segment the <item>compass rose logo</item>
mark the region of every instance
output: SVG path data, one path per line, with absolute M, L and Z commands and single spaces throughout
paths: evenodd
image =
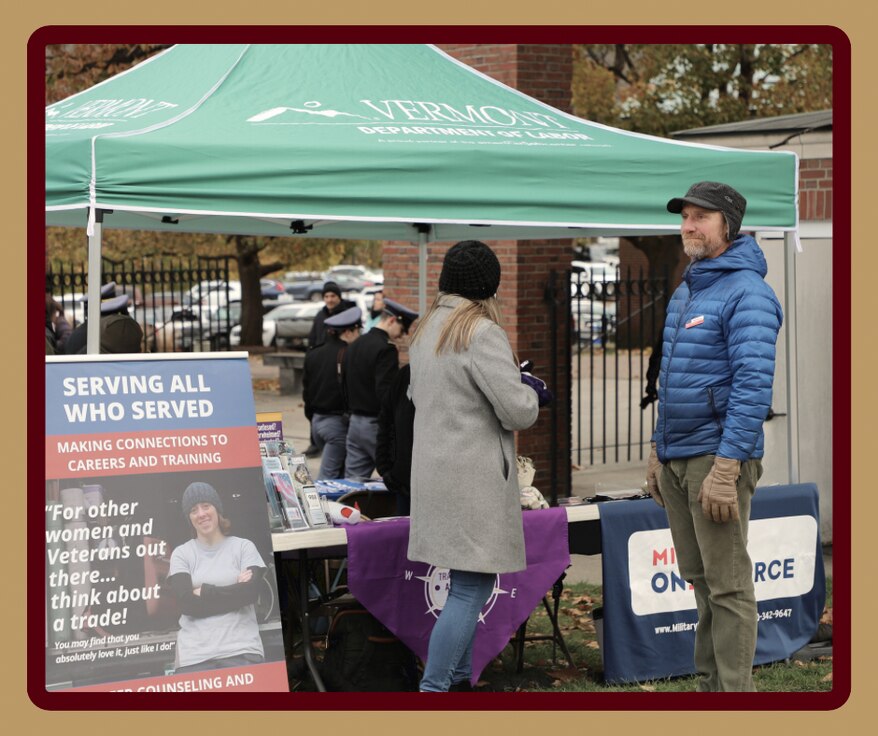
M 451 581 L 450 571 L 446 568 L 430 566 L 425 575 L 421 576 L 414 576 L 414 579 L 424 582 L 424 595 L 428 613 L 437 618 L 444 607 L 447 599 Z M 495 605 L 500 595 L 509 595 L 511 591 L 503 589 L 500 585 L 500 576 L 497 574 L 491 595 L 479 614 L 479 622 L 483 623 Z

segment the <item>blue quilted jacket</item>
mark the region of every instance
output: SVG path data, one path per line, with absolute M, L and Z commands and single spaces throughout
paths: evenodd
M 695 261 L 688 266 L 668 306 L 664 332 L 659 388 L 659 406 L 657 426 L 654 437 L 660 462 L 709 454 L 742 461 L 764 456 L 763 423 L 770 407 L 775 363 L 775 345 L 783 314 L 772 288 L 763 280 L 768 268 L 763 253 L 751 236 L 742 235 L 718 258 Z

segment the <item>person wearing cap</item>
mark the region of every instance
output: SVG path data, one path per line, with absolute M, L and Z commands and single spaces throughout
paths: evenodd
M 359 307 L 353 307 L 339 314 L 330 317 L 325 321 L 326 339 L 324 343 L 306 354 L 303 377 L 303 399 L 305 415 L 311 423 L 312 433 L 316 448 L 323 453 L 317 480 L 339 479 L 344 477 L 348 420 L 342 382 L 342 364 L 347 346 L 359 337 L 362 313 Z
M 705 181 L 693 184 L 685 195 L 668 201 L 667 210 L 681 215 L 682 247 L 691 260 L 667 308 L 658 391 L 658 417 L 647 467 L 647 487 L 652 498 L 666 510 L 681 575 L 694 587 L 698 616 L 694 648 L 699 691 L 753 691 L 752 668 L 757 633 L 757 613 L 752 564 L 746 548 L 751 500 L 762 471 L 764 448 L 763 424 L 771 406 L 776 340 L 784 316 L 776 296 L 764 279 L 768 269 L 764 255 L 753 238 L 740 232 L 747 200 L 728 184 Z
M 345 394 L 350 416 L 346 445 L 345 478 L 359 480 L 370 478 L 376 467 L 376 453 L 378 426 L 378 417 L 382 404 L 388 400 L 390 387 L 399 369 L 398 349 L 393 342 L 406 334 L 418 315 L 395 301 L 385 298 L 383 316 L 372 329 L 349 346 L 344 356 L 343 371 Z
M 333 315 L 337 315 L 355 306 L 353 302 L 343 299 L 339 285 L 332 281 L 326 281 L 323 287 L 322 296 L 325 305 L 315 316 L 307 341 L 307 350 L 312 350 L 323 344 L 326 339 L 326 333 L 325 320 Z M 310 435 L 310 441 L 309 446 L 304 453 L 307 457 L 317 457 L 320 453 L 312 428 Z
M 134 318 L 129 315 L 130 297 L 124 293 L 116 295 L 116 282 L 110 282 L 101 287 L 99 349 L 101 354 L 140 353 L 143 347 L 143 330 Z M 71 332 L 65 347 L 65 354 L 86 354 L 87 342 L 88 318 Z
M 255 605 L 266 567 L 253 541 L 230 535 L 231 523 L 223 516 L 223 503 L 216 489 L 208 482 L 193 482 L 188 485 L 182 496 L 181 511 L 194 538 L 175 548 L 171 555 L 166 585 L 177 599 L 181 612 L 177 641 L 175 674 L 227 667 L 238 667 L 261 663 L 265 657 L 255 610 Z
M 451 570 L 448 597 L 432 631 L 420 691 L 472 690 L 472 647 L 480 611 L 492 592 L 497 574 L 518 571 L 526 567 L 514 434 L 535 424 L 540 406 L 550 396 L 547 388 L 537 377 L 522 374 L 500 321 L 500 312 L 496 294 L 502 274 L 498 258 L 485 243 L 467 240 L 450 247 L 445 256 L 439 281 L 439 293 L 413 336 L 410 350 L 411 394 L 415 409 L 411 477 L 411 518 L 407 558 Z

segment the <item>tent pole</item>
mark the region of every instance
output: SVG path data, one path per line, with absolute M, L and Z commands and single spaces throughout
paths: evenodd
M 799 448 L 797 358 L 796 283 L 796 256 L 795 233 L 787 231 L 784 235 L 785 295 L 784 304 L 784 317 L 786 325 L 785 337 L 787 372 L 787 410 L 789 483 L 798 483 L 800 466 Z
M 102 229 L 103 211 L 98 209 L 94 214 L 93 232 L 88 235 L 88 275 L 87 298 L 88 310 L 87 315 L 93 316 L 97 315 L 97 319 L 87 319 L 86 350 L 87 354 L 98 354 L 100 350 L 100 309 Z
M 419 226 L 418 251 L 419 256 L 418 271 L 418 309 L 419 315 L 423 317 L 426 311 L 427 270 L 427 246 L 429 226 Z

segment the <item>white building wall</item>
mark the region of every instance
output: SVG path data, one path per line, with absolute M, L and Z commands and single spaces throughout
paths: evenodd
M 828 222 L 802 222 L 800 230 L 803 252 L 796 254 L 797 359 L 799 451 L 799 482 L 815 482 L 820 494 L 821 537 L 824 543 L 832 542 L 832 358 L 833 350 L 832 319 L 832 272 L 833 268 L 831 226 Z M 759 485 L 790 483 L 787 455 L 787 416 L 779 416 L 765 424 L 766 452 L 764 463 L 765 473 Z M 768 262 L 768 282 L 784 305 L 784 242 L 782 236 L 771 234 L 758 237 Z M 776 413 L 787 413 L 786 322 L 778 341 L 778 355 L 774 389 L 773 407 Z

